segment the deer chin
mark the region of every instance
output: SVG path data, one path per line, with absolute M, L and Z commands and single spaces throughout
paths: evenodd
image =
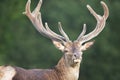
M 75 64 L 80 63 L 82 61 L 79 59 L 75 59 L 73 60 Z
M 81 60 L 82 59 L 73 59 L 71 66 L 72 67 L 74 68 L 80 64 Z
M 82 58 L 82 57 L 78 58 L 73 59 L 74 64 L 77 64 L 81 62 Z

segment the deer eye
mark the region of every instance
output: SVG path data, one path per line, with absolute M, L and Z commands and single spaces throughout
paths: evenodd
M 67 48 L 65 51 L 64 49 L 64 53 L 67 53 L 68 52 Z

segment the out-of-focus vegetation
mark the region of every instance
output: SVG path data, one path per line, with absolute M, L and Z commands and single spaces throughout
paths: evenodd
M 0 11 L 1 9 L 0 16 L 0 65 L 13 65 L 22 67 L 27 68 L 48 68 L 55 65 L 60 58 L 63 54 L 54 47 L 52 43 L 49 39 L 45 38 L 38 33 L 26 16 L 22 14 L 24 10 L 27 0 L 0 0 Z M 106 26 L 105 28 L 97 38 L 94 38 L 95 42 L 94 46 L 92 47 L 88 50 L 84 52 L 83 56 L 83 60 L 81 64 L 80 75 L 80 80 L 120 80 L 120 29 L 119 24 L 120 26 L 120 0 L 104 0 L 108 6 L 110 10 L 110 15 L 107 21 Z M 59 33 L 58 31 L 57 22 L 61 20 L 63 27 L 65 31 L 69 35 L 72 40 L 75 40 L 81 31 L 82 29 L 83 24 L 86 23 L 87 25 L 87 33 L 91 31 L 95 28 L 96 22 L 94 18 L 89 12 L 86 7 L 87 4 L 89 4 L 94 8 L 96 12 L 102 15 L 103 14 L 103 10 L 100 4 L 100 0 L 43 0 L 43 3 L 41 11 L 42 12 L 43 22 L 48 22 L 49 26 L 53 30 L 57 33 Z M 38 0 L 32 0 L 31 8 L 34 9 L 34 8 L 38 2 Z

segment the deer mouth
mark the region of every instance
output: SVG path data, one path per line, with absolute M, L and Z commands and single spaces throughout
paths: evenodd
M 80 63 L 81 60 L 79 59 L 74 59 L 74 61 L 73 59 L 74 63 L 77 63 L 75 64 Z

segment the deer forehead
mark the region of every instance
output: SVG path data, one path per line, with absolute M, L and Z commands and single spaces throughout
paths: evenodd
M 67 42 L 65 45 L 65 49 L 72 50 L 76 50 L 80 49 L 81 45 L 80 46 L 79 42 Z

